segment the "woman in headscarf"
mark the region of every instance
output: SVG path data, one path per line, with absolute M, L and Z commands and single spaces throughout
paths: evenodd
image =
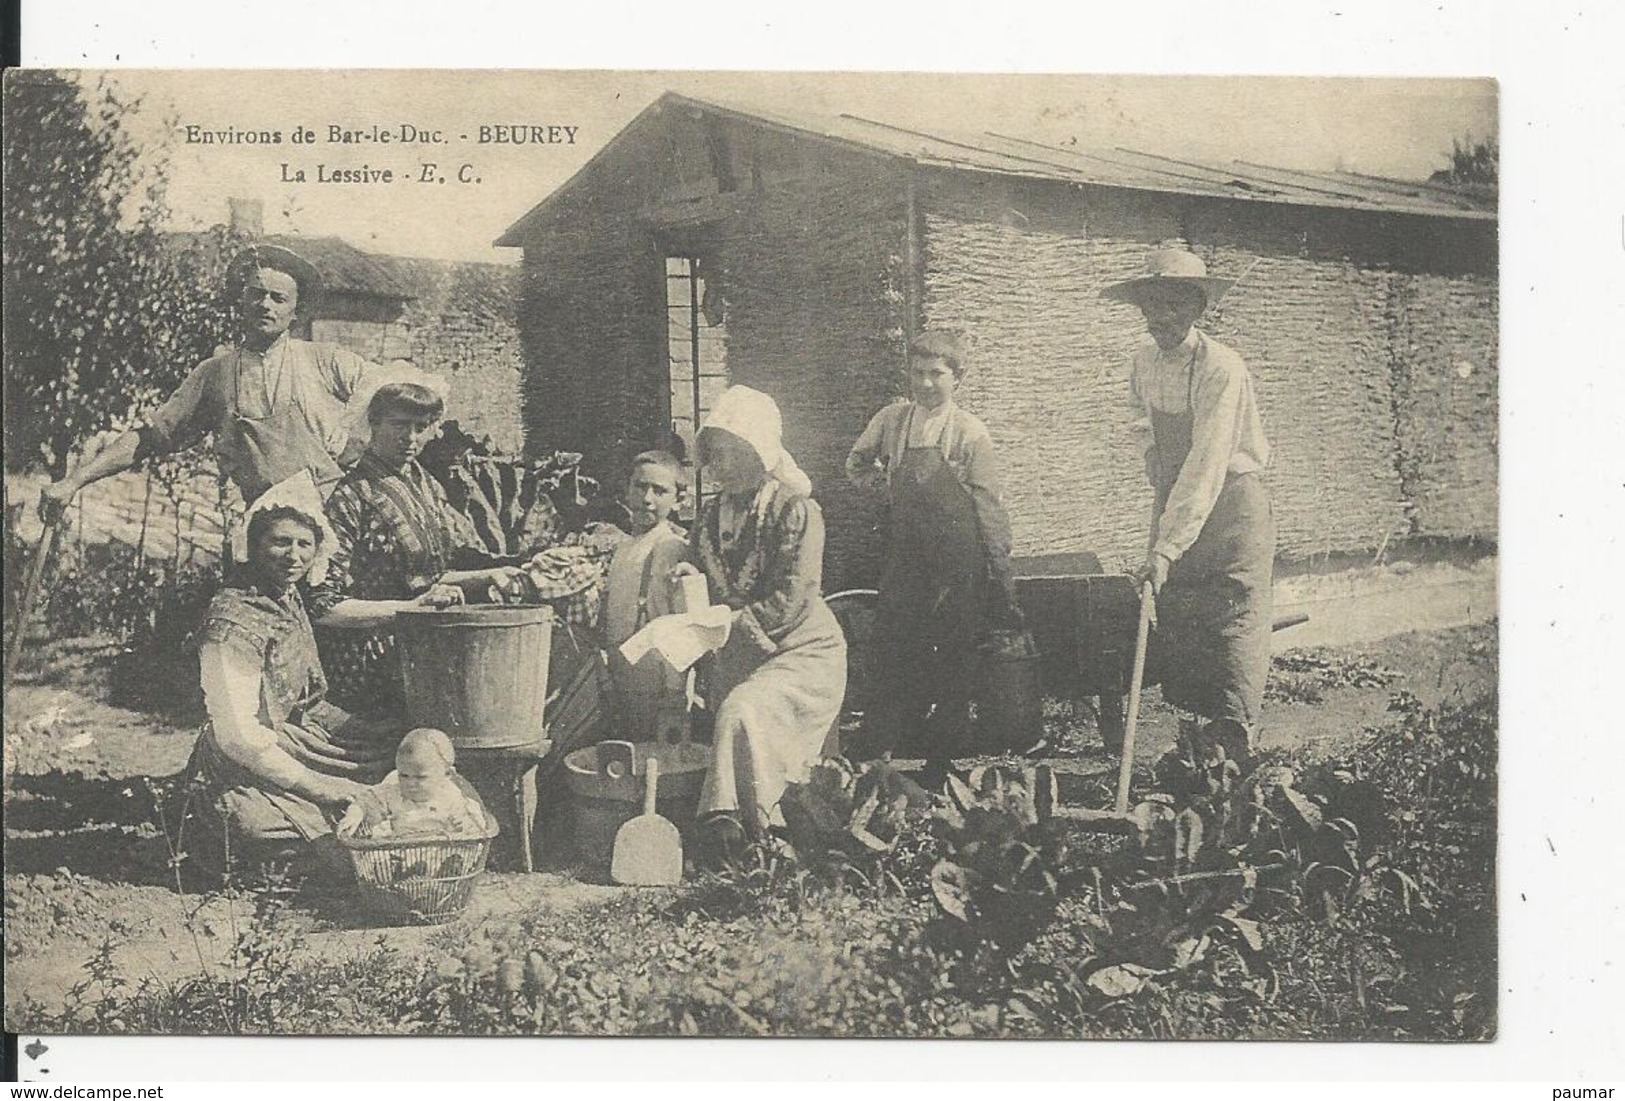
M 820 595 L 825 528 L 808 479 L 783 447 L 781 414 L 772 397 L 742 385 L 725 389 L 698 437 L 699 456 L 709 481 L 721 491 L 703 504 L 690 535 L 691 564 L 679 567 L 677 573 L 700 571 L 706 576 L 712 600 L 733 610 L 727 641 L 711 660 L 704 695 L 715 715 L 712 756 L 699 804 L 703 839 L 726 858 L 746 835 L 758 835 L 777 814 L 777 804 L 787 784 L 806 775 L 837 722 L 846 686 L 846 643 L 839 625 Z
M 314 843 L 330 861 L 343 862 L 331 832 L 347 805 L 388 772 L 403 727 L 360 720 L 324 700 L 327 686 L 317 655 L 315 641 L 298 586 L 304 580 L 320 581 L 335 542 L 313 479 L 302 473 L 272 488 L 251 506 L 234 548 L 234 557 L 245 564 L 212 599 L 200 633 L 200 672 L 209 719 L 194 750 L 193 775 L 203 784 L 202 818 L 208 830 L 198 851 L 205 865 L 224 867 L 226 856 L 252 864 L 274 857 L 296 857 Z
M 405 716 L 404 682 L 390 620 L 389 602 L 418 600 L 433 607 L 487 600 L 491 589 L 512 583 L 519 571 L 489 553 L 467 517 L 453 509 L 439 484 L 416 459 L 434 433 L 443 410 L 443 398 L 423 372 L 398 370 L 372 395 L 365 408 L 369 433 L 366 451 L 354 468 L 343 476 L 327 502 L 327 514 L 336 532 L 328 581 L 313 594 L 312 610 L 322 631 L 322 651 L 336 702 L 368 716 Z

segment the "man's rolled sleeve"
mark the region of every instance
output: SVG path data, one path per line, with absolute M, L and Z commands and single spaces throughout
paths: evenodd
M 217 369 L 215 360 L 209 360 L 194 368 L 169 398 L 150 415 L 143 432 L 144 446 L 158 454 L 179 450 L 197 441 L 208 431 L 207 414 Z

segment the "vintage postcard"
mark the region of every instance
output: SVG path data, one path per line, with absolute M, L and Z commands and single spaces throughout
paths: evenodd
M 947 74 L 939 73 L 8 70 L 5 81 L 5 1027 L 24 1033 L 1488 1040 L 1497 1035 L 1498 102 L 1493 80 Z

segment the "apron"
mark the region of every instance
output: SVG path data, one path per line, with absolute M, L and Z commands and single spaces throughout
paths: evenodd
M 234 854 L 249 863 L 312 846 L 319 857 L 343 869 L 348 862 L 332 837 L 337 815 L 300 796 L 268 785 L 220 750 L 211 724 L 204 724 L 188 765 L 190 807 L 200 828 L 193 832 L 191 846 L 204 868 L 223 872 Z M 379 782 L 394 766 L 394 751 L 403 731 L 402 726 L 356 718 L 323 701 L 291 713 L 277 728 L 279 747 L 303 766 L 324 775 L 345 777 L 367 785 Z
M 227 455 L 245 501 L 251 502 L 272 486 L 306 469 L 325 494 L 342 473 L 320 433 L 314 428 L 299 398 L 295 362 L 290 362 L 287 342 L 282 343 L 275 392 L 265 386 L 263 370 L 259 389 L 244 386 L 244 352 L 238 350 L 234 370 L 234 409 L 216 445 L 222 457 Z
M 626 741 L 664 741 L 659 721 L 664 683 L 664 660 L 657 652 L 646 653 L 636 666 L 628 663 L 616 644 L 605 647 L 614 693 L 615 728 Z M 660 547 L 648 547 L 642 566 L 633 629 L 634 634 L 650 623 L 649 595 Z
M 275 633 L 262 651 L 260 721 L 277 733 L 278 747 L 304 767 L 320 774 L 370 784 L 380 781 L 393 767 L 393 757 L 404 729 L 399 723 L 384 723 L 358 718 L 325 700 L 326 685 L 302 602 L 293 601 L 294 629 Z M 213 866 L 235 850 L 250 860 L 279 849 L 309 845 L 329 848 L 333 819 L 327 810 L 300 796 L 269 784 L 219 748 L 212 722 L 205 724 L 194 746 L 188 774 L 197 789 L 193 808 L 202 828 L 194 834 L 201 862 Z M 261 620 L 249 622 L 250 631 L 275 631 Z
M 963 748 L 977 656 L 977 639 L 984 625 L 988 585 L 985 554 L 972 498 L 937 446 L 907 448 L 891 478 L 891 525 L 888 562 L 881 588 L 875 628 L 877 683 L 870 724 L 873 736 L 899 753 L 945 758 Z
M 1197 539 L 1173 566 L 1157 602 L 1158 626 L 1150 660 L 1152 676 L 1161 681 L 1165 700 L 1211 720 L 1230 719 L 1250 728 L 1258 723 L 1270 659 L 1275 528 L 1268 486 L 1260 473 L 1230 474 Z M 1165 506 L 1191 448 L 1194 425 L 1194 358 L 1193 354 L 1186 412 L 1174 414 L 1151 409 L 1156 466 L 1156 501 L 1152 531 L 1153 541 Z
M 837 620 L 821 599 L 816 599 L 803 621 L 778 642 L 778 650 L 765 658 L 741 632 L 732 632 L 723 647 L 712 655 L 706 682 L 706 696 L 715 709 L 711 755 L 697 807 L 700 817 L 719 811 L 737 812 L 746 830 L 757 837 L 768 824 L 783 824 L 778 804 L 788 783 L 806 781 L 811 764 L 831 749 L 846 688 L 846 641 Z

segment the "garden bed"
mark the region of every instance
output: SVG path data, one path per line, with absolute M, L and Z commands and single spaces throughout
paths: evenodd
M 1368 648 L 1294 653 L 1276 669 L 1263 765 L 1291 772 L 1293 797 L 1271 796 L 1271 824 L 1224 859 L 1191 851 L 1153 876 L 1124 840 L 1001 828 L 998 808 L 1021 804 L 1021 769 L 982 774 L 1015 778 L 994 794 L 970 791 L 954 816 L 907 805 L 862 818 L 870 842 L 842 843 L 840 858 L 761 852 L 744 870 L 667 890 L 634 891 L 594 885 L 568 868 L 482 880 L 468 915 L 442 930 L 354 927 L 341 900 L 264 888 L 208 896 L 178 895 L 144 778 L 170 776 L 184 759 L 187 732 L 94 702 L 95 661 L 15 689 L 7 726 L 7 1027 L 18 1031 L 453 1033 L 1485 1039 L 1495 1034 L 1495 627 L 1400 637 Z M 1167 783 L 1179 725 L 1151 698 L 1136 795 Z M 1059 766 L 1087 776 L 1102 765 L 1086 715 L 1052 713 Z M 1290 863 L 1255 873 L 1246 899 L 1206 889 L 1222 875 L 1157 887 L 1165 901 L 1146 904 L 1143 880 Z M 1354 824 L 1353 849 L 1327 848 L 1326 822 Z M 1033 861 L 988 860 L 990 846 L 1030 845 Z M 998 911 L 989 876 L 1015 868 Z M 887 803 L 901 790 L 864 777 Z M 1189 790 L 1169 804 L 1188 809 Z

